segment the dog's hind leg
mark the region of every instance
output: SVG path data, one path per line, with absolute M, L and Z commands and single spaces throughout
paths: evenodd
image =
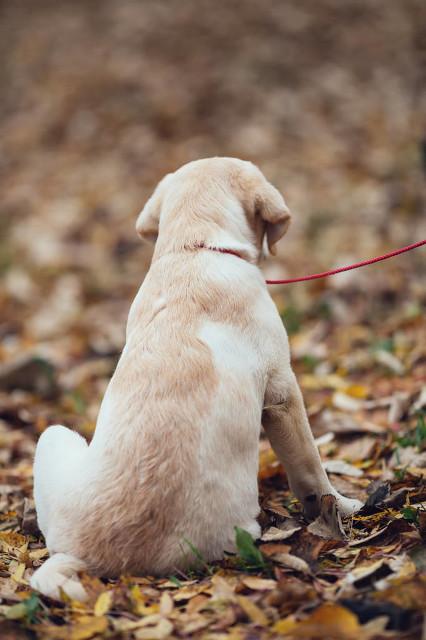
M 69 597 L 75 600 L 84 601 L 87 599 L 87 594 L 78 578 L 77 572 L 82 571 L 86 569 L 85 563 L 69 554 L 57 553 L 50 557 L 40 568 L 35 571 L 30 580 L 31 587 L 46 596 L 57 599 L 61 599 L 61 590 Z

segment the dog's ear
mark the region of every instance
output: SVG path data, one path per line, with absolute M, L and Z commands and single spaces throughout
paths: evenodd
M 166 183 L 170 174 L 167 174 L 160 182 L 151 196 L 146 203 L 143 209 L 139 215 L 136 224 L 136 230 L 140 237 L 146 241 L 155 242 L 158 236 L 160 216 L 166 188 Z
M 261 217 L 265 224 L 265 231 L 269 250 L 272 255 L 276 254 L 275 244 L 284 236 L 289 226 L 291 218 L 290 212 L 282 196 L 278 190 L 269 183 L 266 182 L 256 194 L 255 205 L 257 214 Z

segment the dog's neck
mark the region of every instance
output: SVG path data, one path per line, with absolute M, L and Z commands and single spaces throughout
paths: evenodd
M 214 252 L 233 255 L 252 264 L 257 264 L 260 257 L 260 251 L 250 239 L 243 236 L 236 238 L 237 234 L 224 229 L 219 228 L 215 225 L 188 224 L 183 230 L 181 224 L 179 229 L 168 230 L 167 236 L 162 236 L 161 229 L 156 245 L 154 256 L 155 258 L 168 253 L 175 253 L 192 251 L 207 250 Z
M 205 249 L 216 252 L 224 254 L 229 254 L 234 256 L 243 260 L 245 259 L 241 253 L 240 251 L 234 249 L 228 248 L 211 246 L 207 245 L 204 243 L 199 243 L 199 244 L 193 247 L 193 249 Z

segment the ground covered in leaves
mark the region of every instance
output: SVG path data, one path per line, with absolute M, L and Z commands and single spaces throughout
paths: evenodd
M 262 537 L 254 546 L 242 531 L 236 531 L 239 555 L 209 567 L 199 558 L 199 571 L 156 581 L 148 576 L 124 576 L 114 583 L 81 576 L 90 597 L 87 604 L 43 599 L 29 589 L 28 578 L 48 555 L 35 521 L 32 499 L 32 458 L 37 437 L 50 423 L 63 423 L 91 438 L 99 404 L 122 347 L 127 310 L 151 260 L 133 232 L 136 215 L 153 186 L 166 172 L 193 158 L 215 155 L 233 155 L 254 160 L 284 193 L 295 218 L 277 258 L 263 267 L 269 278 L 322 270 L 367 257 L 426 237 L 423 194 L 422 149 L 424 97 L 424 4 L 421 0 L 389 1 L 248 2 L 144 1 L 65 3 L 41 0 L 35 8 L 24 2 L 1 3 L 0 183 L 2 192 L 0 226 L 0 631 L 1 639 L 178 638 L 322 638 L 422 638 L 426 605 L 426 473 L 424 285 L 421 280 L 424 250 L 325 281 L 271 289 L 291 339 L 293 360 L 322 457 L 336 489 L 366 503 L 363 511 L 341 523 L 330 498 L 324 498 L 321 518 L 309 525 L 288 490 L 286 476 L 265 439 L 260 442 L 259 478 Z

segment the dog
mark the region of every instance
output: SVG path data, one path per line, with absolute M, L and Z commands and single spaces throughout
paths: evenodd
M 140 214 L 135 228 L 143 239 L 156 242 L 151 265 L 129 312 L 124 349 L 102 402 L 94 436 L 89 446 L 78 433 L 59 425 L 49 427 L 39 438 L 34 461 L 34 494 L 39 525 L 51 557 L 32 575 L 31 586 L 44 594 L 58 599 L 61 589 L 72 598 L 83 600 L 87 595 L 77 576 L 82 570 L 110 578 L 125 573 L 165 576 L 194 564 L 194 547 L 208 563 L 222 558 L 225 551 L 234 551 L 235 526 L 245 529 L 256 539 L 260 536 L 257 475 L 259 437 L 262 423 L 272 446 L 285 467 L 291 490 L 302 504 L 308 520 L 318 516 L 322 495 L 333 494 L 344 517 L 361 508 L 361 503 L 340 495 L 329 482 L 313 439 L 299 387 L 291 368 L 287 334 L 258 267 L 266 243 L 271 254 L 289 226 L 290 214 L 282 196 L 253 163 L 231 158 L 213 158 L 190 162 L 161 181 Z

